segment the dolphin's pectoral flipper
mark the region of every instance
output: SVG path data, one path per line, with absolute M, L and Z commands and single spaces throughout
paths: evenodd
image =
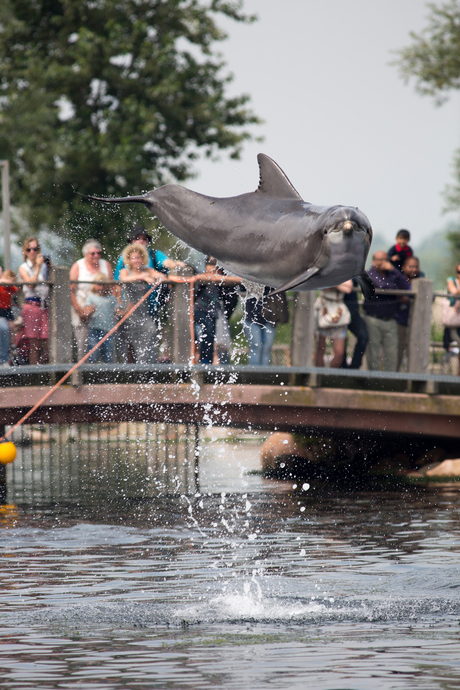
M 375 294 L 375 287 L 373 282 L 366 271 L 363 271 L 360 275 L 356 276 L 356 280 L 361 288 L 364 298 L 368 300 L 373 298 Z
M 282 169 L 269 156 L 260 153 L 257 157 L 259 168 L 260 179 L 258 188 L 255 193 L 262 193 L 268 196 L 275 198 L 291 199 L 302 200 L 302 198 L 292 184 Z
M 269 297 L 277 294 L 294 288 L 304 283 L 319 272 L 319 268 L 314 266 L 310 268 L 305 272 L 299 275 L 287 282 L 277 289 L 269 293 Z

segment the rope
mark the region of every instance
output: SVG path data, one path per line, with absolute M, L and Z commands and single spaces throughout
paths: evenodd
M 61 378 L 28 412 L 0 438 L 0 443 L 5 440 L 35 412 L 72 374 L 82 364 L 112 335 L 147 298 L 163 281 L 159 280 L 150 287 L 150 288 L 133 307 L 131 307 L 128 311 L 116 324 L 109 332 L 104 335 L 102 339 Z
M 83 363 L 112 335 L 147 298 L 164 280 L 157 280 L 136 304 L 131 307 L 128 311 L 106 335 L 58 381 L 25 415 L 0 438 L 0 443 L 5 440 L 35 412 L 79 367 Z M 169 277 L 168 281 L 179 283 L 190 283 L 190 324 L 191 346 L 191 363 L 194 363 L 195 351 L 194 314 L 194 288 L 196 280 L 203 280 L 203 276 L 181 277 L 179 276 Z M 211 276 L 206 276 L 207 282 L 221 282 L 222 276 Z

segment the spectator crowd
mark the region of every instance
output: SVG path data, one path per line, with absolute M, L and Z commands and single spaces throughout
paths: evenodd
M 119 257 L 113 270 L 109 261 L 103 258 L 103 248 L 97 240 L 91 238 L 82 246 L 82 256 L 70 269 L 71 293 L 71 319 L 75 343 L 75 355 L 78 360 L 100 343 L 88 360 L 93 363 L 128 362 L 151 364 L 168 360 L 168 353 L 161 350 L 163 329 L 167 325 L 170 288 L 166 282 L 169 272 L 191 267 L 197 277 L 194 298 L 194 324 L 196 361 L 205 364 L 230 364 L 231 341 L 229 320 L 236 308 L 243 287 L 239 278 L 225 275 L 214 259 L 191 251 L 187 263 L 171 259 L 160 250 L 152 247 L 152 238 L 142 225 L 137 225 L 127 240 L 127 245 Z M 424 276 L 410 246 L 410 233 L 399 229 L 394 245 L 387 251 L 374 251 L 369 275 L 379 293 L 359 303 L 357 282 L 350 280 L 336 287 L 320 290 L 315 302 L 316 340 L 315 365 L 323 367 L 329 339 L 331 343 L 330 367 L 360 369 L 364 364 L 370 370 L 397 371 L 407 363 L 411 306 L 410 292 L 413 280 Z M 48 362 L 50 270 L 52 266 L 49 257 L 42 255 L 37 237 L 29 237 L 22 243 L 23 260 L 16 274 L 10 270 L 0 271 L 0 367 L 24 363 L 37 364 Z M 277 326 L 289 322 L 289 309 L 285 294 L 269 296 L 270 288 L 266 286 L 263 296 L 246 295 L 243 308 L 243 330 L 248 342 L 248 364 L 269 365 Z M 445 345 L 460 336 L 460 301 L 454 298 L 460 294 L 460 265 L 446 283 L 452 297 L 450 322 L 446 315 Z M 106 338 L 117 322 L 153 287 L 150 294 L 112 335 Z M 352 356 L 347 358 L 346 347 L 349 332 L 356 337 Z M 12 308 L 22 292 L 22 305 L 20 314 Z
M 332 340 L 334 352 L 330 367 L 360 368 L 365 354 L 368 369 L 394 372 L 401 368 L 404 358 L 408 356 L 410 297 L 393 291 L 411 291 L 411 280 L 424 276 L 409 244 L 410 234 L 408 230 L 402 229 L 397 232 L 395 244 L 387 251 L 375 251 L 372 256 L 372 265 L 368 272 L 377 292 L 373 298 L 364 300 L 361 314 L 358 303 L 356 281 L 348 281 L 339 286 L 321 291 L 316 303 L 318 330 L 316 357 L 316 366 L 323 366 L 325 344 L 327 336 Z M 356 345 L 349 363 L 346 356 L 346 341 L 349 330 L 356 338 Z

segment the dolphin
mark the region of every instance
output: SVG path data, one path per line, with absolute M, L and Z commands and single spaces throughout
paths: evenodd
M 108 203 L 143 203 L 156 216 L 166 229 L 190 246 L 207 255 L 212 255 L 227 271 L 244 279 L 275 288 L 271 295 L 288 290 L 303 291 L 334 287 L 351 278 L 356 278 L 366 298 L 370 299 L 374 293 L 374 285 L 364 269 L 372 238 L 372 230 L 369 220 L 358 208 L 346 206 L 316 206 L 303 200 L 279 165 L 265 154 L 258 154 L 260 177 L 259 186 L 255 192 L 224 198 L 206 196 L 178 185 L 168 184 L 155 189 L 142 196 L 115 198 L 85 197 L 90 200 Z

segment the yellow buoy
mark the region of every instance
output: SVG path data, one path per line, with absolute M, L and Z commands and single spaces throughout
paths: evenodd
M 13 462 L 16 457 L 17 452 L 14 443 L 10 442 L 0 443 L 0 463 L 5 465 Z

